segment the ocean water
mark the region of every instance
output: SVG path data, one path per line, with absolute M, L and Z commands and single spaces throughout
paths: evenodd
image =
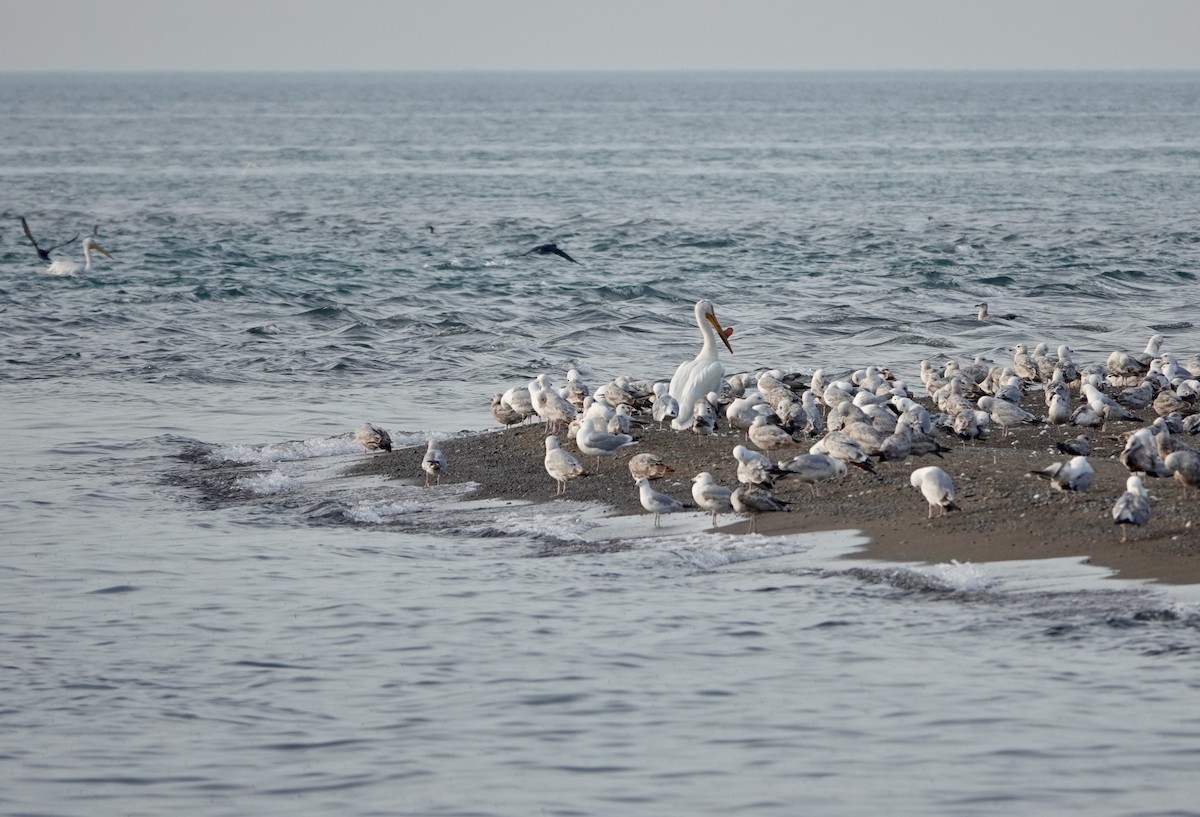
M 1200 76 L 1192 74 L 168 75 L 0 75 L 0 392 L 3 396 L 0 534 L 0 813 L 15 815 L 220 815 L 1007 814 L 1198 815 L 1200 594 L 1127 581 L 1070 560 L 980 564 L 901 565 L 837 559 L 863 543 L 855 532 L 776 538 L 707 535 L 703 519 L 614 519 L 589 506 L 495 504 L 452 482 L 436 489 L 343 475 L 360 457 L 350 432 L 371 419 L 408 444 L 490 427 L 488 396 L 544 372 L 559 380 L 574 365 L 594 384 L 619 374 L 664 378 L 696 349 L 691 303 L 706 296 L 735 330 L 729 368 L 845 369 L 879 362 L 912 379 L 922 358 L 1004 356 L 1015 341 L 1067 343 L 1085 363 L 1161 332 L 1181 358 L 1200 350 L 1195 304 L 1200 256 Z M 113 257 L 76 276 L 48 277 L 18 227 L 21 214 L 44 245 L 93 229 Z M 983 299 L 1020 321 L 978 323 L 972 306 Z M 582 263 L 522 253 L 553 240 Z

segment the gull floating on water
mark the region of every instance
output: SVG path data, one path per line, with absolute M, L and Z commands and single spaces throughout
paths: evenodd
M 989 313 L 988 303 L 982 302 L 974 306 L 978 309 L 976 317 L 980 321 L 985 321 L 994 318 L 1010 321 L 1019 317 L 1017 314 L 1011 313 L 993 314 Z
M 712 514 L 712 527 L 716 530 L 718 514 L 724 512 L 733 512 L 733 507 L 731 501 L 733 490 L 716 483 L 711 473 L 706 471 L 698 474 L 692 479 L 693 485 L 691 491 L 694 500 L 698 506 Z
M 910 474 L 910 485 L 920 489 L 928 504 L 928 518 L 932 519 L 934 515 L 934 507 L 940 508 L 943 516 L 948 510 L 960 510 L 955 503 L 955 491 L 951 477 L 938 466 L 926 466 L 915 470 Z
M 1141 527 L 1146 525 L 1150 516 L 1149 496 L 1140 477 L 1132 474 L 1126 481 L 1126 491 L 1116 502 L 1111 511 L 1114 523 L 1120 526 L 1122 531 L 1121 542 L 1126 542 L 1129 526 Z
M 702 335 L 702 347 L 699 353 L 693 360 L 680 364 L 670 382 L 668 392 L 683 411 L 672 423 L 672 428 L 679 430 L 688 430 L 695 420 L 692 411 L 698 400 L 706 397 L 711 392 L 718 392 L 725 368 L 719 359 L 716 343 L 718 338 L 732 354 L 728 338 L 733 329 L 723 329 L 716 317 L 714 305 L 709 300 L 700 300 L 695 305 L 694 310 L 696 322 Z
M 643 508 L 654 514 L 654 527 L 660 527 L 660 516 L 667 513 L 671 513 L 683 510 L 684 506 L 673 498 L 654 489 L 647 478 L 639 477 L 635 483 L 639 490 L 639 497 Z
M 422 460 L 422 470 L 426 473 L 425 488 L 430 487 L 430 478 L 435 479 L 435 484 L 440 485 L 440 476 L 446 470 L 447 458 L 437 445 L 436 441 L 431 439 L 428 443 L 427 450 Z
M 383 450 L 388 452 L 392 451 L 392 441 L 387 431 L 369 422 L 358 427 L 355 431 L 355 440 L 367 451 Z
M 580 462 L 571 454 L 561 448 L 558 437 L 550 434 L 545 440 L 546 453 L 544 459 L 544 467 L 547 472 L 557 483 L 556 496 L 565 493 L 568 481 L 582 475 L 584 470 Z

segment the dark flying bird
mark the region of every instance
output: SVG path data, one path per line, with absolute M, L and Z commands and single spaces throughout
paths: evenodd
M 51 261 L 50 253 L 62 246 L 73 242 L 80 237 L 78 233 L 70 239 L 44 249 L 40 246 L 32 234 L 25 218 L 21 216 L 20 220 L 24 233 L 33 245 L 39 257 L 42 261 L 49 262 Z
M 527 255 L 535 253 L 543 255 L 556 255 L 574 263 L 580 263 L 573 258 L 554 243 L 548 243 L 536 247 L 521 255 Z

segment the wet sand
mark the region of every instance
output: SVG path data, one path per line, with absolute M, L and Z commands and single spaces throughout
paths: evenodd
M 875 465 L 875 475 L 852 469 L 842 483 L 822 483 L 820 497 L 813 497 L 807 484 L 789 480 L 776 485 L 775 495 L 790 503 L 789 511 L 759 516 L 756 530 L 764 535 L 845 529 L 861 529 L 872 541 L 860 557 L 907 562 L 970 562 L 1059 557 L 1087 557 L 1092 563 L 1116 570 L 1120 578 L 1151 579 L 1170 584 L 1200 584 L 1200 493 L 1171 479 L 1145 478 L 1153 509 L 1147 527 L 1130 531 L 1130 542 L 1120 543 L 1121 532 L 1111 518 L 1111 507 L 1123 491 L 1128 472 L 1117 458 L 1124 444 L 1119 435 L 1142 424 L 1116 421 L 1098 433 L 1090 460 L 1097 474 L 1092 487 L 1073 501 L 1028 472 L 1068 458 L 1054 447 L 1057 442 L 1075 437 L 1083 429 L 1048 425 L 1024 426 L 1004 437 L 995 429 L 988 439 L 964 444 L 952 436 L 938 437 L 950 449 L 940 461 L 935 455 Z M 648 534 L 653 520 L 642 508 L 626 464 L 634 454 L 648 451 L 660 455 L 677 473 L 655 482 L 656 489 L 691 505 L 691 477 L 704 469 L 729 488 L 737 485 L 733 447 L 741 443 L 752 449 L 742 433 L 725 429 L 710 437 L 649 427 L 636 432 L 639 443 L 601 461 L 580 455 L 568 435 L 559 435 L 564 448 L 579 457 L 588 474 L 570 482 L 565 498 L 609 504 L 615 513 L 645 515 Z M 483 497 L 553 503 L 555 483 L 543 467 L 545 430 L 539 424 L 460 436 L 441 443 L 449 464 L 443 482 L 476 482 Z M 912 470 L 925 465 L 938 465 L 953 477 L 961 510 L 929 520 L 925 499 L 908 483 Z M 421 485 L 424 446 L 365 456 L 352 473 L 381 475 Z M 721 530 L 736 533 L 747 530 L 746 520 L 730 514 L 720 516 Z M 1044 415 L 1040 393 L 1026 397 L 1025 408 Z M 808 445 L 769 454 L 776 461 L 807 451 Z M 1149 410 L 1140 413 L 1148 423 L 1155 415 Z

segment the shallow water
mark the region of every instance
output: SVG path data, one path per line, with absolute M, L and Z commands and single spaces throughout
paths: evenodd
M 369 418 L 409 443 L 489 426 L 487 396 L 540 373 L 579 367 L 594 384 L 619 373 L 663 377 L 694 350 L 690 303 L 704 294 L 735 329 L 732 368 L 844 369 L 879 360 L 912 378 L 921 357 L 1004 354 L 1013 341 L 1067 342 L 1085 362 L 1161 331 L 1184 357 L 1200 348 L 1190 305 L 1200 239 L 1192 213 L 1200 144 L 1195 75 L 805 75 L 0 77 L 0 171 L 9 226 L 0 253 L 0 389 L 4 398 L 0 586 L 2 812 L 12 814 L 433 814 L 1001 814 L 1196 814 L 1196 593 L 1110 580 L 1102 570 L 1068 561 L 981 565 L 885 565 L 834 558 L 862 543 L 851 534 L 772 539 L 705 535 L 703 519 L 671 518 L 663 530 L 567 504 L 535 508 L 483 501 L 453 483 L 432 490 L 340 475 L 360 457 L 349 432 Z M 15 221 L 22 213 L 45 244 L 101 223 L 100 239 L 115 257 L 74 278 L 44 278 Z M 1022 321 L 979 324 L 971 306 L 984 298 Z M 519 254 L 554 239 L 583 264 Z

